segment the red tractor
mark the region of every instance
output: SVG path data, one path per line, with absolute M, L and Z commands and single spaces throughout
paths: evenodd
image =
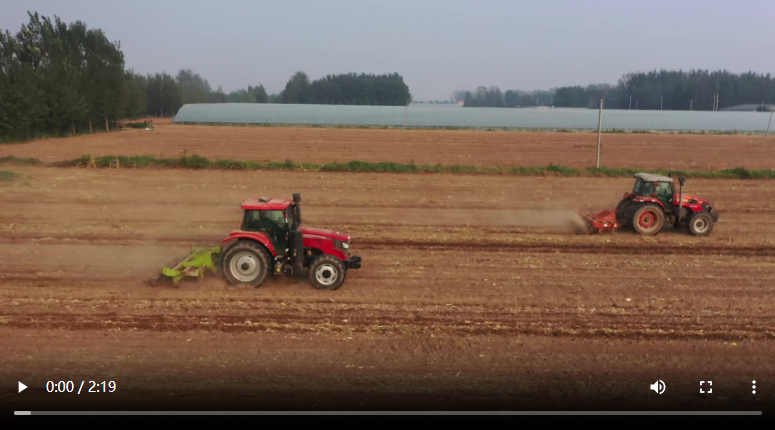
M 258 287 L 265 281 L 270 271 L 276 275 L 283 274 L 290 275 L 303 269 L 308 269 L 310 282 L 318 289 L 331 290 L 339 288 L 345 280 L 348 270 L 361 268 L 361 257 L 349 255 L 350 237 L 334 231 L 301 226 L 300 194 L 296 193 L 291 200 L 261 198 L 245 200 L 241 206 L 244 211 L 243 221 L 240 230 L 232 232 L 223 242 L 224 246 L 221 261 L 221 267 L 225 277 L 231 284 Z
M 614 211 L 609 210 L 594 214 L 581 214 L 587 225 L 587 232 L 595 232 L 612 231 L 619 226 L 630 226 L 637 232 L 643 235 L 654 235 L 660 232 L 666 223 L 672 223 L 676 229 L 685 226 L 693 236 L 706 236 L 711 232 L 719 217 L 718 213 L 708 201 L 695 196 L 683 195 L 684 177 L 679 177 L 680 188 L 677 193 L 673 184 L 673 178 L 646 173 L 638 173 L 634 175 L 636 179 L 632 192 L 626 192 Z

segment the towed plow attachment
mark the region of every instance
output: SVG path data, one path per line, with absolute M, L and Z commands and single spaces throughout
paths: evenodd
M 222 251 L 220 247 L 216 246 L 211 248 L 197 247 L 193 247 L 191 253 L 185 257 L 171 268 L 166 267 L 161 270 L 162 274 L 156 279 L 148 282 L 149 285 L 155 286 L 163 282 L 171 280 L 175 284 L 185 277 L 195 277 L 201 280 L 204 276 L 207 269 L 215 273 L 218 271 L 217 266 Z
M 602 233 L 606 232 L 613 233 L 614 230 L 619 227 L 616 217 L 616 210 L 606 210 L 597 213 L 587 212 L 578 213 L 584 224 L 577 231 L 578 234 L 583 234 Z

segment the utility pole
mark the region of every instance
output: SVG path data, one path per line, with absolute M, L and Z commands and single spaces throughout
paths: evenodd
M 406 126 L 407 117 L 408 109 L 408 108 L 410 101 L 408 100 L 405 108 L 404 123 L 403 122 L 402 132 L 403 132 Z
M 690 111 L 692 111 L 693 100 L 694 99 L 690 100 Z
M 630 94 L 629 99 L 629 105 L 628 110 L 631 110 L 632 101 L 632 97 Z
M 600 167 L 601 140 L 602 122 L 603 103 L 603 99 L 600 100 L 599 116 L 598 139 L 597 151 L 596 164 L 596 168 Z
M 663 95 L 661 95 L 660 105 L 660 109 L 662 112 L 663 108 Z
M 768 124 L 767 129 L 765 135 L 765 140 L 768 136 L 769 130 L 770 129 L 770 125 L 772 121 L 773 113 L 775 113 L 771 111 L 771 113 Z

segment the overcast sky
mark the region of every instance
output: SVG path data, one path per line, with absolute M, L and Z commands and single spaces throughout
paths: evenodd
M 279 92 L 294 71 L 304 70 L 314 79 L 333 72 L 401 73 L 416 100 L 448 99 L 453 90 L 495 85 L 503 89 L 527 90 L 594 83 L 616 83 L 623 73 L 655 69 L 723 68 L 733 71 L 775 72 L 775 0 L 539 0 L 487 0 L 469 1 L 447 0 L 330 0 L 308 1 L 280 0 L 152 0 L 49 0 L 29 1 L 1 0 L 0 28 L 16 33 L 27 20 L 27 9 L 68 21 L 82 20 L 90 27 L 102 28 L 111 40 L 120 40 L 127 67 L 142 73 L 165 71 L 171 74 L 188 67 L 205 77 L 214 89 L 220 85 L 226 92 L 262 82 L 269 92 Z

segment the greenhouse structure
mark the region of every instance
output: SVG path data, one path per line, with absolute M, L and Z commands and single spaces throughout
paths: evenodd
M 284 126 L 359 127 L 389 128 L 453 129 L 546 130 L 577 131 L 594 130 L 598 128 L 598 110 L 579 108 L 469 108 L 453 105 L 412 104 L 403 106 L 332 105 L 232 103 L 216 104 L 188 104 L 181 107 L 172 124 L 207 125 L 257 126 L 279 125 Z M 603 110 L 602 126 L 604 131 L 671 131 L 724 132 L 765 132 L 770 114 L 766 112 L 653 111 L 645 110 Z

